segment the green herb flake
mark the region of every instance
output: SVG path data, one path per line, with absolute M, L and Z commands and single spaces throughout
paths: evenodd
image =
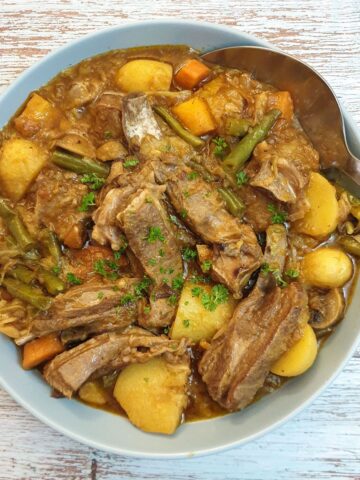
M 182 219 L 188 218 L 187 217 L 188 214 L 186 209 L 182 209 L 180 213 Z
M 163 249 L 159 249 L 159 252 L 158 253 L 160 257 L 164 257 L 165 253 Z
M 237 185 L 241 186 L 247 184 L 249 180 L 249 178 L 247 174 L 243 171 L 241 171 L 236 174 L 236 181 Z
M 157 263 L 156 259 L 152 258 L 150 258 L 147 263 L 152 266 L 155 266 Z
M 88 184 L 90 189 L 93 190 L 97 190 L 101 188 L 104 184 L 106 180 L 100 177 L 97 174 L 93 173 L 89 173 L 91 174 L 87 174 L 83 175 L 80 179 L 80 182 L 84 184 Z
M 182 226 L 178 218 L 174 215 L 170 214 L 169 217 L 170 221 L 177 226 L 180 227 Z
M 119 305 L 122 306 L 128 305 L 135 302 L 135 296 L 132 294 L 128 293 L 124 295 L 120 298 Z
M 287 212 L 281 211 L 276 208 L 275 205 L 271 204 L 268 204 L 267 208 L 270 213 L 272 213 L 271 220 L 273 224 L 284 224 L 287 218 Z
M 79 208 L 79 211 L 83 212 L 87 212 L 89 208 L 96 205 L 95 198 L 95 193 L 93 192 L 89 192 L 89 193 L 83 196 L 81 202 L 81 204 Z
M 139 164 L 139 159 L 138 159 L 135 157 L 127 157 L 125 161 L 123 163 L 123 167 L 127 169 L 130 168 L 132 168 Z
M 286 287 L 288 285 L 286 281 L 284 280 L 283 279 L 280 271 L 279 268 L 275 268 L 270 266 L 268 263 L 264 263 L 261 268 L 261 273 L 266 276 L 270 273 L 272 274 L 278 286 L 282 288 Z
M 199 173 L 194 171 L 187 173 L 187 179 L 193 181 L 191 180 L 195 180 L 199 175 Z
M 193 289 L 192 287 L 191 293 L 193 297 L 198 297 L 203 293 L 203 289 L 200 287 L 194 287 Z
M 150 313 L 151 309 L 149 306 L 145 306 L 143 310 L 144 312 L 144 314 L 148 315 Z
M 182 251 L 182 258 L 186 261 L 188 262 L 197 258 L 197 252 L 196 250 L 189 247 L 185 247 Z
M 162 233 L 160 228 L 155 226 L 156 227 L 149 227 L 149 231 L 147 236 L 146 239 L 148 243 L 154 243 L 157 241 L 159 241 L 163 243 L 165 240 L 165 238 L 163 234 Z
M 67 282 L 71 284 L 72 285 L 81 285 L 83 283 L 81 279 L 76 276 L 75 274 L 71 273 L 67 273 L 66 278 Z
M 134 292 L 135 294 L 138 298 L 143 296 L 148 293 L 148 290 L 151 284 L 152 284 L 152 280 L 148 277 L 144 277 L 134 288 Z
M 99 300 L 100 300 L 104 298 L 104 292 L 100 291 L 102 292 L 98 292 L 97 297 Z
M 184 190 L 186 191 L 183 191 L 183 194 L 185 198 L 187 198 L 191 195 L 190 194 L 188 190 Z
M 187 328 L 190 326 L 190 320 L 186 319 L 184 319 L 183 322 L 184 327 Z
M 209 294 L 205 292 L 201 294 L 201 300 L 204 308 L 210 311 L 215 311 L 218 305 L 222 304 L 227 302 L 229 297 L 229 291 L 225 286 L 221 284 L 216 284 L 218 285 L 213 286 Z
M 180 290 L 182 289 L 184 284 L 184 279 L 180 276 L 176 276 L 172 281 L 172 289 L 176 290 Z
M 59 274 L 61 270 L 60 266 L 55 266 L 52 268 L 52 272 L 56 275 L 58 275 Z
M 285 275 L 290 278 L 295 279 L 299 277 L 299 271 L 295 269 L 289 269 L 285 271 Z
M 116 262 L 106 259 L 98 259 L 100 260 L 95 261 L 93 265 L 93 268 L 94 272 L 109 280 L 115 280 L 119 277 L 118 266 Z
M 104 132 L 104 137 L 105 139 L 109 139 L 113 138 L 113 132 L 112 132 L 108 130 L 107 130 L 105 131 Z
M 224 138 L 221 137 L 217 137 L 212 139 L 212 143 L 214 143 L 215 144 L 214 153 L 216 156 L 223 157 L 225 154 L 228 147 L 228 145 Z
M 167 301 L 170 306 L 175 306 L 177 303 L 177 296 L 174 294 L 169 297 L 168 297 Z
M 168 327 L 164 327 L 163 330 L 163 334 L 168 335 L 169 333 L 169 327 L 167 326 Z
M 212 262 L 209 260 L 204 260 L 206 261 L 202 262 L 201 267 L 202 271 L 204 272 L 208 272 L 212 267 Z

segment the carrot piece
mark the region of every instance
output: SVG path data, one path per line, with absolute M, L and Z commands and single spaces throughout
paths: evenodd
M 288 91 L 280 91 L 278 92 L 272 92 L 268 95 L 267 108 L 268 110 L 277 109 L 281 111 L 282 113 L 281 117 L 291 122 L 294 114 L 293 109 L 293 104 L 291 96 Z
M 205 65 L 201 62 L 195 59 L 190 59 L 182 66 L 175 76 L 175 80 L 178 85 L 183 88 L 190 89 L 194 88 L 198 83 L 208 76 L 211 70 Z
M 56 334 L 49 334 L 49 335 L 36 339 L 28 343 L 24 346 L 23 353 L 23 358 L 22 365 L 24 369 L 31 369 L 45 361 L 49 360 L 58 354 L 64 351 L 64 347 L 60 340 Z
M 173 107 L 172 111 L 178 118 L 183 125 L 195 135 L 203 135 L 216 129 L 216 124 L 213 118 L 207 103 L 205 100 L 199 97 L 193 97 L 188 100 Z

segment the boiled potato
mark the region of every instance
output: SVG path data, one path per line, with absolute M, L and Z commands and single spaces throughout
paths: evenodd
M 341 287 L 351 278 L 353 270 L 352 263 L 348 255 L 338 248 L 321 248 L 305 255 L 303 259 L 301 268 L 304 281 L 310 285 L 321 288 L 334 288 Z
M 104 388 L 100 386 L 97 382 L 93 381 L 88 381 L 80 388 L 79 392 L 79 396 L 83 401 L 97 405 L 102 405 L 106 404 L 107 400 L 107 396 Z
M 305 193 L 306 199 L 309 202 L 310 208 L 303 218 L 294 223 L 295 230 L 301 233 L 316 237 L 326 237 L 336 229 L 339 215 L 339 208 L 337 200 L 335 187 L 328 182 L 323 176 L 312 171 L 309 184 Z
M 310 325 L 306 325 L 303 335 L 288 351 L 284 353 L 276 363 L 271 367 L 271 372 L 277 375 L 287 377 L 291 377 L 299 375 L 308 370 L 313 364 L 317 355 L 317 340 L 314 332 Z
M 18 138 L 13 138 L 4 142 L 2 151 L 0 155 L 0 184 L 2 192 L 11 199 L 17 201 L 22 198 L 31 184 L 47 161 L 47 154 L 44 149 L 32 141 Z
M 203 305 L 201 300 L 201 296 L 195 297 L 192 293 L 192 289 L 197 288 L 201 288 L 204 292 L 209 293 L 212 288 L 208 285 L 200 285 L 189 282 L 186 282 L 182 291 L 175 320 L 172 326 L 170 334 L 171 338 L 178 339 L 185 337 L 190 339 L 194 342 L 198 342 L 201 340 L 210 340 L 214 335 L 232 316 L 236 303 L 234 298 L 230 295 L 227 302 L 217 306 L 216 310 L 212 311 L 206 310 Z
M 116 73 L 115 82 L 120 89 L 125 92 L 168 91 L 170 88 L 173 72 L 172 66 L 170 64 L 158 61 L 146 59 L 139 59 L 130 61 L 121 67 Z
M 114 396 L 126 413 L 133 424 L 146 432 L 173 434 L 180 422 L 182 413 L 187 404 L 186 385 L 190 370 L 187 365 L 171 364 L 161 357 L 157 357 L 143 364 L 133 364 L 126 367 L 119 375 L 114 390 Z

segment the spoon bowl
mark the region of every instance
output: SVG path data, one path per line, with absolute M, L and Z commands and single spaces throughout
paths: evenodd
M 289 91 L 293 100 L 295 113 L 302 127 L 319 153 L 322 172 L 327 178 L 337 182 L 355 196 L 360 197 L 360 160 L 351 152 L 347 143 L 343 115 L 338 101 L 332 89 L 319 73 L 303 62 L 294 57 L 278 51 L 262 47 L 248 46 L 236 46 L 214 50 L 201 55 L 206 62 L 247 71 L 251 73 L 257 80 L 271 84 L 280 90 Z

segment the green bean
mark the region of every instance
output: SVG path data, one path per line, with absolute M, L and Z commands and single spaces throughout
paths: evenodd
M 248 120 L 240 118 L 235 118 L 231 117 L 226 120 L 225 127 L 225 132 L 227 135 L 243 137 L 248 131 L 250 126 L 250 122 Z
M 153 108 L 156 113 L 173 129 L 178 136 L 191 145 L 195 147 L 200 147 L 205 145 L 205 142 L 200 138 L 192 134 L 181 125 L 170 113 L 166 108 L 159 106 L 154 106 Z
M 64 151 L 56 149 L 53 154 L 52 158 L 52 162 L 58 166 L 65 169 L 72 171 L 79 174 L 89 174 L 94 173 L 103 178 L 107 177 L 109 173 L 109 167 L 105 164 L 89 158 L 75 156 L 68 153 Z
M 3 278 L 2 284 L 6 289 L 12 296 L 25 302 L 31 305 L 40 310 L 47 310 L 51 306 L 52 300 L 51 298 L 44 295 L 40 289 L 26 284 L 18 280 L 9 278 Z
M 42 234 L 42 241 L 54 261 L 55 265 L 56 266 L 60 266 L 61 260 L 61 250 L 60 245 L 58 239 L 56 235 L 53 231 L 49 229 L 45 229 Z
M 215 177 L 202 165 L 192 160 L 189 160 L 186 162 L 188 166 L 198 173 L 208 182 L 210 182 L 215 181 Z
M 45 287 L 48 292 L 52 295 L 56 295 L 64 291 L 66 287 L 65 283 L 58 277 L 54 274 L 43 268 L 40 268 L 37 273 L 37 276 L 39 280 Z
M 281 114 L 280 110 L 274 109 L 264 116 L 260 122 L 244 137 L 240 141 L 231 152 L 223 161 L 223 166 L 235 173 L 241 169 L 245 163 L 250 157 L 256 145 L 265 139 L 267 135 L 277 119 Z
M 26 284 L 30 284 L 35 278 L 36 275 L 35 272 L 29 269 L 22 265 L 19 265 L 14 268 L 6 272 L 6 276 L 10 276 Z
M 14 209 L 9 206 L 5 199 L 0 198 L 0 216 L 3 218 L 8 229 L 16 241 L 18 246 L 25 251 L 29 251 L 35 247 L 35 242 L 34 242 L 22 221 Z
M 345 251 L 356 256 L 360 257 L 360 242 L 349 236 L 343 236 L 339 238 L 338 243 L 343 247 Z
M 245 208 L 245 206 L 242 201 L 233 194 L 229 189 L 225 188 L 218 188 L 218 191 L 225 202 L 227 208 L 230 213 L 235 216 L 241 218 Z

